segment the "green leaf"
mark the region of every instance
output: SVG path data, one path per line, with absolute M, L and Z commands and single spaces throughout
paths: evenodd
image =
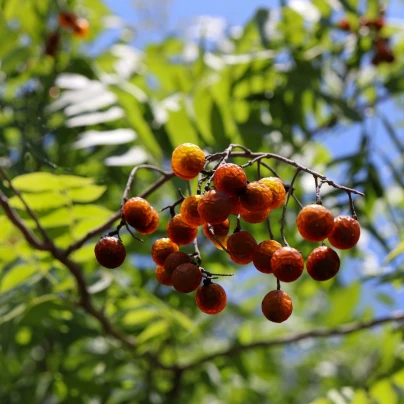
M 67 175 L 56 175 L 45 172 L 35 172 L 33 173 L 25 174 L 14 178 L 12 181 L 13 186 L 19 190 L 27 192 L 39 192 L 59 190 L 64 190 L 67 188 L 71 188 L 84 187 L 93 183 L 93 179 Z
M 21 194 L 30 208 L 34 210 L 45 210 L 54 208 L 58 208 L 67 204 L 68 200 L 66 197 L 57 192 L 48 191 L 48 192 L 39 193 L 31 194 Z M 12 196 L 9 200 L 11 206 L 17 209 L 26 210 L 23 204 L 17 196 Z
M 106 186 L 96 185 L 91 185 L 84 188 L 78 189 L 74 189 L 70 190 L 68 194 L 71 200 L 75 202 L 82 202 L 82 203 L 95 201 L 96 200 L 105 192 L 107 188 Z
M 352 284 L 349 286 L 342 289 L 339 289 L 332 293 L 330 297 L 330 305 L 331 309 L 324 319 L 325 324 L 328 326 L 335 326 L 352 320 L 353 315 L 360 297 L 360 285 L 358 282 Z
M 155 322 L 148 326 L 144 331 L 140 333 L 137 339 L 138 343 L 141 344 L 153 338 L 155 338 L 159 336 L 164 336 L 164 338 L 168 330 L 169 326 L 166 320 L 162 320 Z
M 385 259 L 385 262 L 389 262 L 393 260 L 400 255 L 404 253 L 404 241 L 401 241 L 387 256 Z
M 179 111 L 170 111 L 168 120 L 165 125 L 171 143 L 174 147 L 179 144 L 188 142 L 198 144 L 199 140 L 198 134 L 195 129 L 190 120 L 186 111 L 184 103 Z
M 377 404 L 394 404 L 398 403 L 398 398 L 396 393 L 391 383 L 386 379 L 382 379 L 384 380 L 379 381 L 371 387 L 370 392 L 371 397 L 377 400 Z
M 108 217 L 112 216 L 113 212 L 103 206 L 93 204 L 79 205 L 77 204 L 72 207 L 71 212 L 75 219 L 84 219 L 90 217 L 108 218 Z
M 33 265 L 25 264 L 20 264 L 15 266 L 7 272 L 4 276 L 1 281 L 0 288 L 0 292 L 3 293 L 24 283 L 28 279 L 36 273 L 37 273 L 37 269 Z
M 140 309 L 128 312 L 123 318 L 122 321 L 125 325 L 130 326 L 140 325 L 148 323 L 151 323 L 155 318 L 160 317 L 159 312 L 152 308 L 143 308 L 145 309 Z

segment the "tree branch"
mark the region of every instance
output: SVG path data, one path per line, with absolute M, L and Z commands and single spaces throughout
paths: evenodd
M 4 193 L 0 189 L 0 203 L 10 221 L 20 230 L 29 244 L 36 249 L 50 252 L 54 258 L 66 266 L 76 281 L 77 288 L 80 298 L 79 305 L 100 323 L 106 335 L 108 335 L 118 340 L 126 346 L 134 348 L 136 343 L 128 337 L 124 335 L 113 326 L 103 312 L 95 308 L 92 302 L 91 294 L 88 291 L 86 281 L 79 265 L 67 257 L 65 251 L 58 248 L 51 242 L 42 242 L 38 240 L 34 233 L 27 227 L 18 214 L 9 204 L 8 200 Z
M 208 355 L 194 362 L 182 366 L 181 369 L 185 371 L 199 367 L 204 363 L 209 362 L 221 357 L 231 357 L 246 351 L 254 349 L 268 348 L 286 345 L 309 339 L 324 338 L 336 336 L 341 336 L 372 328 L 384 324 L 402 322 L 404 321 L 404 311 L 396 311 L 389 315 L 368 321 L 362 321 L 354 322 L 329 329 L 321 328 L 305 332 L 295 333 L 266 341 L 262 341 L 244 345 L 235 345 L 226 350 Z

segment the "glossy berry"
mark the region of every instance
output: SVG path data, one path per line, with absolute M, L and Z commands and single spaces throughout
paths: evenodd
M 245 188 L 247 184 L 247 179 L 246 175 L 241 167 L 235 164 L 229 163 L 224 163 L 219 166 L 216 170 L 214 177 L 214 185 L 216 190 L 225 192 L 229 196 L 238 196 Z
M 268 186 L 271 191 L 272 195 L 272 202 L 270 206 L 269 207 L 270 209 L 274 209 L 278 208 L 284 204 L 286 197 L 286 193 L 285 188 L 282 181 L 279 178 L 275 177 L 267 177 L 260 179 L 258 182 Z
M 288 247 L 283 247 L 276 250 L 273 254 L 271 260 L 271 265 L 272 271 L 276 278 L 283 282 L 292 282 L 299 278 L 303 272 L 304 266 L 304 261 L 302 256 L 300 252 L 294 248 Z
M 252 212 L 265 210 L 269 208 L 272 202 L 272 193 L 270 189 L 265 185 L 261 183 L 257 182 L 250 182 L 247 186 L 245 190 L 240 196 L 240 200 L 241 204 L 247 211 Z
M 174 252 L 179 251 L 178 245 L 173 242 L 168 238 L 162 238 L 155 241 L 152 247 L 151 254 L 153 260 L 157 265 L 164 266 L 165 260 L 170 254 Z
M 213 231 L 216 236 L 220 238 L 221 237 L 227 236 L 230 228 L 230 222 L 227 218 L 224 222 L 217 224 L 211 225 Z M 214 238 L 209 231 L 208 225 L 206 222 L 203 227 L 203 231 L 206 237 L 212 240 L 214 240 Z
M 332 232 L 329 234 L 328 239 L 332 246 L 343 250 L 352 248 L 356 245 L 360 237 L 360 226 L 358 221 L 349 216 L 338 216 L 334 218 L 334 226 Z
M 231 260 L 239 264 L 243 265 L 248 264 L 252 262 L 253 256 L 254 251 L 257 245 L 257 243 L 253 236 L 249 233 L 245 231 L 240 231 L 233 234 L 228 238 L 227 243 L 227 249 L 230 255 Z
M 264 273 L 268 274 L 272 273 L 271 260 L 273 255 L 275 251 L 282 247 L 281 244 L 274 240 L 266 240 L 257 245 L 254 251 L 253 256 L 253 263 L 256 269 Z
M 227 296 L 225 290 L 221 286 L 217 284 L 211 283 L 211 281 L 204 281 L 203 285 L 198 288 L 196 295 L 196 303 L 200 310 L 205 313 L 212 315 L 220 313 L 225 307 L 227 303 Z
M 66 11 L 59 13 L 59 25 L 64 28 L 73 28 L 77 19 L 77 17 L 75 13 L 67 11 Z
M 126 257 L 126 252 L 125 248 L 123 244 L 120 239 L 113 237 L 107 236 L 100 239 L 96 245 L 94 250 L 96 258 L 99 264 L 106 268 L 113 269 L 119 267 L 124 261 Z
M 249 212 L 245 210 L 241 212 L 240 216 L 245 222 L 254 224 L 261 223 L 266 220 L 267 216 L 268 217 L 271 210 L 267 209 L 262 211 Z
M 161 284 L 165 286 L 172 286 L 171 278 L 166 272 L 163 266 L 157 266 L 156 269 L 155 273 L 157 281 Z
M 245 210 L 242 206 L 240 200 L 241 199 L 237 196 L 238 197 L 229 197 L 230 199 L 231 206 L 230 213 L 233 214 L 237 215 L 241 213 L 242 211 L 246 211 Z
M 330 211 L 329 211 L 321 205 L 315 204 L 304 206 L 304 208 L 299 212 L 296 222 L 298 230 L 302 237 L 308 241 L 317 242 L 326 239 L 333 229 L 334 223 L 334 218 Z
M 228 238 L 227 235 L 229 231 L 230 226 L 230 222 L 227 218 L 223 223 L 212 225 L 212 229 L 215 235 L 223 246 L 226 247 Z M 223 249 L 222 247 L 215 238 L 210 232 L 207 223 L 205 223 L 203 227 L 203 231 L 206 237 L 213 242 L 213 243 L 217 248 L 221 250 Z
M 178 251 L 170 254 L 166 259 L 164 264 L 164 268 L 167 274 L 170 278 L 171 279 L 172 274 L 177 267 L 183 264 L 192 262 L 191 261 L 190 256 L 184 252 Z
M 288 319 L 292 313 L 293 309 L 292 301 L 288 294 L 280 290 L 273 290 L 266 295 L 263 300 L 261 308 L 264 315 L 267 319 L 273 322 L 281 323 Z
M 171 165 L 174 172 L 178 177 L 183 179 L 188 180 L 195 178 L 203 168 L 205 164 L 205 156 L 203 151 L 196 145 L 189 143 L 185 143 L 176 147 L 173 152 L 172 157 Z
M 332 278 L 336 275 L 339 270 L 340 264 L 340 260 L 337 253 L 332 249 L 326 246 L 320 246 L 313 250 L 306 261 L 306 265 L 307 271 L 312 278 L 317 281 L 324 281 L 328 280 Z
M 73 26 L 73 35 L 74 35 L 81 38 L 86 38 L 84 37 L 88 36 L 89 30 L 89 22 L 84 18 L 77 18 Z
M 189 293 L 197 289 L 200 284 L 202 280 L 202 274 L 200 270 L 196 265 L 190 263 L 186 263 L 177 267 L 174 271 L 171 277 L 172 284 L 176 290 L 182 293 Z
M 224 192 L 220 191 L 210 190 L 203 195 L 200 200 L 198 206 L 198 211 L 202 219 L 206 222 L 212 224 L 219 224 L 225 221 L 228 217 L 230 213 L 231 208 L 231 204 L 230 199 Z
M 152 207 L 151 214 L 151 219 L 150 223 L 146 226 L 143 227 L 139 225 L 136 226 L 136 230 L 140 233 L 146 235 L 154 233 L 157 229 L 159 225 L 159 216 L 157 211 L 153 208 Z
M 133 197 L 126 201 L 123 207 L 122 211 L 124 218 L 128 224 L 136 229 L 139 228 L 143 229 L 147 227 L 151 223 L 153 215 L 152 208 L 148 201 L 142 198 L 138 197 Z
M 189 244 L 194 240 L 197 235 L 197 228 L 189 226 L 182 218 L 181 214 L 177 214 L 174 218 L 170 220 L 167 226 L 167 235 L 172 241 L 178 245 L 185 245 Z
M 190 226 L 196 227 L 201 225 L 206 222 L 200 217 L 198 210 L 198 205 L 202 195 L 193 195 L 184 199 L 181 205 L 180 212 L 183 220 Z

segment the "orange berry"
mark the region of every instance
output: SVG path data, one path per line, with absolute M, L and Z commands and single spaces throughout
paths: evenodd
M 194 240 L 197 235 L 197 228 L 189 226 L 182 218 L 182 214 L 178 214 L 173 217 L 169 222 L 167 228 L 167 233 L 169 238 L 178 245 L 183 245 L 190 244 Z
M 336 275 L 339 270 L 340 264 L 340 260 L 337 253 L 332 249 L 326 246 L 321 246 L 314 249 L 309 256 L 307 260 L 306 265 L 307 271 L 312 278 L 317 281 L 324 281 L 328 280 L 332 278 Z
M 193 195 L 188 197 L 182 202 L 180 210 L 181 215 L 183 220 L 190 226 L 196 227 L 201 225 L 206 222 L 200 217 L 198 210 L 198 204 L 201 198 L 201 195 Z
M 243 212 L 241 211 L 246 211 L 242 206 L 240 200 L 241 199 L 237 196 L 233 197 L 229 197 L 231 205 L 231 208 L 230 213 L 233 214 L 237 215 L 241 213 Z
M 84 18 L 78 18 L 75 22 L 73 28 L 73 34 L 78 37 L 83 38 L 84 38 L 88 35 L 89 31 L 89 22 Z
M 215 189 L 221 191 L 225 192 L 229 196 L 236 196 L 240 194 L 245 188 L 247 184 L 247 179 L 246 175 L 241 167 L 235 164 L 229 163 L 224 163 L 219 166 L 216 170 L 214 176 L 214 183 Z
M 185 180 L 191 180 L 196 177 L 192 175 L 187 176 L 178 172 L 177 170 L 172 167 L 173 172 L 176 176 Z
M 266 210 L 251 212 L 246 211 L 246 210 L 241 213 L 240 216 L 245 222 L 250 223 L 256 224 L 257 223 L 262 223 L 268 217 L 271 210 L 272 209 L 266 209 Z
M 272 322 L 281 323 L 288 319 L 292 313 L 293 309 L 292 301 L 288 294 L 280 290 L 273 290 L 267 294 L 264 298 L 262 302 L 262 311 L 265 317 Z
M 249 212 L 260 211 L 270 208 L 272 201 L 272 193 L 270 189 L 265 185 L 261 183 L 257 182 L 250 182 L 247 186 L 245 190 L 241 195 L 240 198 L 241 205 Z
M 304 261 L 302 256 L 300 252 L 293 248 L 287 247 L 283 247 L 276 250 L 273 254 L 271 260 L 271 266 L 273 273 L 277 279 L 283 282 L 292 282 L 299 278 L 303 272 L 304 266 Z
M 317 242 L 326 239 L 333 229 L 334 223 L 334 218 L 330 211 L 329 211 L 321 205 L 316 204 L 312 204 L 304 207 L 299 213 L 296 221 L 298 230 L 302 237 L 308 241 Z
M 151 222 L 153 217 L 153 213 L 152 208 L 148 201 L 142 198 L 138 197 L 133 197 L 126 201 L 123 207 L 122 211 L 125 221 L 130 225 L 135 228 L 145 229 Z
M 155 273 L 157 281 L 161 284 L 165 286 L 172 286 L 171 278 L 165 271 L 163 266 L 157 266 L 156 269 Z
M 226 247 L 228 238 L 227 235 L 229 231 L 230 226 L 230 222 L 227 218 L 223 223 L 212 225 L 213 231 L 216 236 L 220 241 L 223 246 Z M 213 242 L 213 243 L 217 248 L 221 250 L 223 249 L 221 245 L 217 242 L 213 235 L 209 232 L 208 224 L 206 222 L 203 227 L 203 231 L 206 237 Z
M 196 265 L 190 263 L 182 264 L 175 269 L 171 277 L 172 284 L 176 290 L 182 293 L 189 293 L 197 289 L 200 284 L 202 280 L 202 274 L 200 270 Z
M 77 19 L 77 17 L 75 13 L 67 11 L 66 11 L 59 13 L 59 25 L 64 28 L 73 28 Z
M 166 259 L 164 264 L 164 268 L 167 274 L 170 278 L 171 279 L 172 274 L 177 267 L 185 263 L 189 263 L 192 261 L 191 260 L 189 255 L 183 252 L 179 251 L 170 254 Z
M 119 267 L 124 261 L 126 257 L 126 251 L 124 246 L 120 239 L 114 237 L 106 236 L 98 241 L 96 245 L 94 250 L 96 258 L 99 264 L 108 269 L 113 269 Z
M 183 179 L 188 180 L 196 177 L 199 173 L 204 167 L 205 163 L 205 156 L 203 151 L 196 145 L 189 143 L 185 143 L 180 145 L 175 148 L 172 154 L 172 159 L 171 163 L 174 173 L 179 177 Z
M 256 269 L 264 273 L 268 274 L 272 273 L 271 262 L 272 257 L 275 251 L 282 247 L 281 244 L 274 240 L 265 240 L 259 244 L 255 249 L 253 255 L 253 263 Z
M 150 234 L 154 233 L 157 229 L 159 225 L 159 216 L 157 211 L 153 208 L 152 207 L 151 215 L 151 219 L 150 223 L 146 226 L 143 227 L 139 225 L 134 228 L 140 233 L 143 234 Z
M 285 188 L 282 182 L 279 178 L 275 177 L 267 177 L 259 180 L 258 182 L 263 184 L 269 187 L 272 193 L 273 198 L 271 204 L 269 208 L 271 209 L 275 209 L 283 205 L 286 199 L 286 193 Z
M 179 251 L 178 245 L 173 242 L 168 238 L 162 238 L 155 241 L 152 247 L 151 254 L 153 260 L 157 265 L 164 266 L 165 260 L 170 254 L 174 252 Z
M 328 239 L 332 246 L 343 250 L 352 248 L 356 245 L 360 237 L 360 226 L 358 221 L 349 216 L 338 216 L 334 218 L 334 226 L 332 232 L 328 235 Z
M 230 213 L 231 208 L 231 204 L 230 199 L 224 192 L 220 191 L 210 190 L 203 195 L 200 200 L 198 204 L 198 210 L 200 217 L 208 223 L 213 224 L 218 224 L 224 222 L 228 217 Z
M 240 231 L 233 234 L 228 238 L 227 243 L 227 249 L 230 255 L 231 260 L 239 264 L 243 265 L 248 264 L 252 262 L 253 256 L 254 251 L 257 245 L 257 243 L 253 236 L 249 233 L 245 231 Z
M 219 238 L 227 236 L 229 231 L 230 226 L 230 222 L 227 218 L 224 222 L 217 224 L 211 225 L 213 231 L 215 235 Z M 208 225 L 206 222 L 203 227 L 203 231 L 206 237 L 212 240 L 214 240 L 214 238 L 209 231 Z
M 221 286 L 217 284 L 211 283 L 211 281 L 204 281 L 203 285 L 198 288 L 196 295 L 196 303 L 200 310 L 205 313 L 212 315 L 220 313 L 225 307 L 227 303 L 227 296 L 225 290 Z

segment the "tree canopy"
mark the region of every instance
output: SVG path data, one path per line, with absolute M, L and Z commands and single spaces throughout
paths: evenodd
M 0 0 L 0 67 L 0 362 L 1 366 L 0 403 L 228 403 L 397 404 L 404 401 L 403 310 L 404 254 L 404 147 L 401 112 L 404 88 L 403 27 L 390 18 L 395 10 L 376 1 L 284 1 L 279 9 L 253 9 L 244 27 L 232 27 L 207 17 L 196 20 L 191 38 L 177 33 L 138 49 L 133 46 L 134 27 L 111 12 L 101 0 Z M 122 267 L 111 270 L 100 267 L 93 254 L 96 242 L 120 223 L 122 195 L 133 167 L 140 166 L 127 196 L 145 196 L 158 211 L 178 200 L 178 188 L 187 193 L 187 183 L 171 174 L 170 159 L 175 146 L 187 142 L 197 144 L 207 153 L 223 152 L 230 144 L 242 145 L 233 161 L 244 165 L 249 151 L 276 154 L 323 174 L 340 184 L 364 193 L 364 197 L 338 190 L 324 183 L 321 202 L 335 214 L 350 214 L 353 203 L 363 232 L 358 247 L 340 254 L 342 265 L 337 277 L 325 282 L 315 282 L 306 274 L 283 288 L 293 298 L 294 314 L 282 325 L 267 322 L 260 310 L 263 295 L 276 288 L 276 279 L 249 266 L 238 267 L 199 232 L 198 238 L 204 266 L 210 273 L 235 274 L 219 280 L 229 296 L 226 310 L 212 317 L 198 311 L 193 294 L 182 294 L 158 284 L 150 252 L 153 241 L 165 235 L 170 211 L 161 211 L 159 231 L 138 243 L 124 228 L 120 234 L 128 255 Z M 296 218 L 301 206 L 316 202 L 316 185 L 311 175 L 302 172 L 293 184 L 293 193 L 285 219 L 285 238 L 306 258 L 314 247 L 296 232 Z M 294 178 L 295 168 L 273 158 L 269 166 L 289 185 Z M 89 22 L 89 31 L 63 23 L 60 16 L 68 11 Z M 280 242 L 282 209 L 271 212 L 272 232 Z M 267 227 L 254 225 L 254 235 L 259 242 L 268 239 Z M 257 167 L 245 167 L 249 178 L 257 178 Z M 162 172 L 146 170 L 147 165 L 161 166 Z M 197 181 L 191 182 L 191 192 L 197 191 Z M 264 165 L 261 173 L 273 175 Z M 192 254 L 192 245 L 183 250 Z

